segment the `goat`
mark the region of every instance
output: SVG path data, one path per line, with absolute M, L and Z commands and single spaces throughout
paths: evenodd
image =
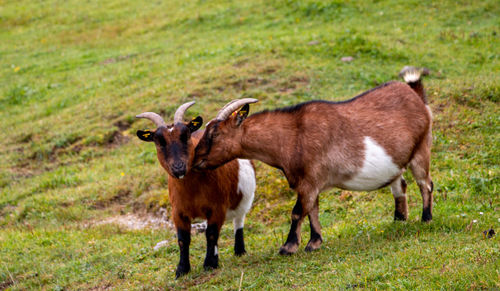
M 248 160 L 241 159 L 233 160 L 214 170 L 193 170 L 191 166 L 194 158 L 194 149 L 204 131 L 196 131 L 201 127 L 203 119 L 199 116 L 186 123 L 183 120 L 184 112 L 196 102 L 182 104 L 176 111 L 173 124 L 167 125 L 161 116 L 152 112 L 146 112 L 136 116 L 138 118 L 145 118 L 154 122 L 158 128 L 154 131 L 142 130 L 137 131 L 137 136 L 143 141 L 155 143 L 158 159 L 161 165 L 168 173 L 168 181 L 169 199 L 172 206 L 172 216 L 177 232 L 178 243 L 180 250 L 180 260 L 176 270 L 176 278 L 190 271 L 189 253 L 191 222 L 194 218 L 202 218 L 207 220 L 206 238 L 207 242 L 207 249 L 204 264 L 205 269 L 218 268 L 218 251 L 217 244 L 220 230 L 226 218 L 233 220 L 235 236 L 234 253 L 239 256 L 245 253 L 243 230 L 245 216 L 251 207 L 256 186 L 255 171 L 252 163 Z
M 256 113 L 248 117 L 249 104 L 259 101 L 251 98 L 232 101 L 222 108 L 214 120 L 210 121 L 195 151 L 194 165 L 199 168 L 215 168 L 235 158 L 256 159 L 282 170 L 291 188 L 298 193 L 297 201 L 292 211 L 290 232 L 285 243 L 280 249 L 280 254 L 291 254 L 297 251 L 300 240 L 301 223 L 307 214 L 310 222 L 311 236 L 305 250 L 311 251 L 319 248 L 322 242 L 321 228 L 318 218 L 318 193 L 335 186 L 342 189 L 370 191 L 390 185 L 395 201 L 395 220 L 407 220 L 408 208 L 406 194 L 406 183 L 402 175 L 408 164 L 419 186 L 423 201 L 422 221 L 430 221 L 432 217 L 433 185 L 430 174 L 430 151 L 432 138 L 431 131 L 432 115 L 425 96 L 420 70 L 412 67 L 405 67 L 401 73 L 406 83 L 391 81 L 365 92 L 349 100 L 340 102 L 312 101 L 284 108 Z

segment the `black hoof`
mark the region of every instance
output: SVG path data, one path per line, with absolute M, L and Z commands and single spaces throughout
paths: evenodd
M 397 212 L 395 212 L 394 219 L 396 221 L 406 221 L 407 218 L 406 218 L 404 214 Z
M 306 246 L 305 249 L 306 252 L 311 252 L 315 250 L 317 250 L 309 246 Z
M 422 215 L 422 221 L 424 222 L 428 222 L 432 220 L 432 214 L 430 209 L 428 208 L 424 208 Z
M 282 248 L 280 248 L 279 253 L 281 255 L 286 255 L 288 256 L 293 254 L 293 253 L 286 250 Z
M 422 216 L 422 221 L 424 222 L 428 222 L 432 221 L 432 215 L 428 216 Z
M 288 256 L 292 255 L 297 251 L 295 250 L 296 251 L 291 251 L 289 247 L 283 246 L 282 246 L 279 251 L 280 256 L 281 255 Z M 295 246 L 294 249 L 298 248 L 298 246 Z
M 213 256 L 209 258 L 205 258 L 204 265 L 203 265 L 205 270 L 217 269 L 218 267 L 218 256 Z
M 245 249 L 239 250 L 238 251 L 235 247 L 235 255 L 237 256 L 241 256 L 245 254 L 246 254 L 246 253 Z
M 190 272 L 190 267 L 189 265 L 185 266 L 181 265 L 178 265 L 176 270 L 176 274 L 175 278 L 177 279 L 182 276 Z
M 323 239 L 315 239 L 317 240 L 312 240 L 308 242 L 307 246 L 305 247 L 305 251 L 307 252 L 311 252 L 319 249 L 323 241 L 321 240 Z

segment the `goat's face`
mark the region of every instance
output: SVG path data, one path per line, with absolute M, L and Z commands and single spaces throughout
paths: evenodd
M 204 134 L 197 146 L 195 150 L 195 159 L 193 163 L 196 167 L 202 169 L 206 168 L 213 169 L 218 167 L 238 157 L 241 152 L 241 140 L 244 133 L 241 124 L 248 114 L 248 103 L 241 110 L 228 117 L 224 120 L 220 120 L 214 119 L 208 123 Z
M 178 123 L 158 127 L 155 131 L 137 131 L 137 136 L 142 140 L 148 142 L 154 142 L 156 147 L 158 160 L 163 168 L 172 176 L 181 179 L 188 173 L 193 162 L 194 155 L 194 146 L 191 137 L 191 133 L 197 130 L 202 125 L 202 118 L 199 116 L 188 123 Z

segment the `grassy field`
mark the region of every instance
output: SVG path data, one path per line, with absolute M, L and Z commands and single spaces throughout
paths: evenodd
M 500 289 L 500 235 L 487 239 L 482 232 L 491 228 L 500 232 L 500 5 L 497 0 L 473 1 L 316 1 L 312 0 L 230 1 L 132 1 L 128 0 L 0 1 L 0 289 L 207 289 L 332 289 Z M 171 120 L 175 109 L 185 101 L 198 101 L 185 115 L 211 119 L 222 105 L 233 98 L 254 97 L 261 101 L 250 108 L 254 111 L 293 104 L 310 99 L 343 100 L 397 77 L 399 70 L 408 64 L 427 67 L 432 72 L 424 81 L 434 115 L 434 140 L 431 170 L 435 186 L 434 220 L 428 224 L 420 223 L 421 197 L 411 176 L 407 174 L 410 214 L 408 222 L 393 222 L 394 201 L 388 189 L 368 193 L 333 190 L 320 194 L 320 217 L 325 241 L 320 251 L 305 253 L 303 249 L 308 239 L 308 226 L 304 226 L 301 250 L 291 257 L 278 256 L 278 249 L 286 237 L 295 196 L 279 171 L 257 162 L 257 194 L 246 224 L 247 255 L 237 258 L 232 255 L 232 224 L 226 223 L 219 242 L 221 268 L 208 273 L 202 269 L 206 238 L 201 234 L 193 236 L 191 252 L 192 273 L 178 280 L 173 279 L 179 253 L 174 232 L 169 227 L 131 229 L 109 221 L 131 216 L 145 219 L 168 207 L 166 175 L 157 163 L 154 145 L 142 143 L 135 137 L 135 130 L 151 127 L 149 122 L 135 119 L 135 114 L 155 110 Z M 166 246 L 156 251 L 152 248 L 161 240 L 169 240 Z M 352 62 L 340 61 L 345 55 L 354 57 Z

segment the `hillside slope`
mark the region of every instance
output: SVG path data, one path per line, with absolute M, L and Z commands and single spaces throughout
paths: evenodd
M 19 1 L 0 1 L 0 223 L 0 289 L 109 289 L 195 288 L 199 289 L 278 288 L 457 289 L 499 288 L 500 255 L 498 234 L 489 240 L 482 232 L 491 228 L 500 232 L 500 105 L 500 6 L 497 1 L 316 1 L 312 0 L 232 1 L 139 1 L 121 0 L 99 1 Z M 301 249 L 295 256 L 283 257 L 277 253 L 287 234 L 295 197 L 280 172 L 257 161 L 258 186 L 254 206 L 247 220 L 246 236 L 248 255 L 236 259 L 232 254 L 232 226 L 224 226 L 220 241 L 220 269 L 209 273 L 202 270 L 205 242 L 204 235 L 193 236 L 191 256 L 192 272 L 178 281 L 173 280 L 179 252 L 173 231 L 167 227 L 142 226 L 163 208 L 169 209 L 166 176 L 157 163 L 154 146 L 138 141 L 135 131 L 152 125 L 133 116 L 144 111 L 157 111 L 171 121 L 175 109 L 185 101 L 197 101 L 185 116 L 202 115 L 207 121 L 229 100 L 241 97 L 255 97 L 261 101 L 250 108 L 253 112 L 313 99 L 343 100 L 395 78 L 404 65 L 428 67 L 431 73 L 424 81 L 434 115 L 434 136 L 432 171 L 435 187 L 434 220 L 428 224 L 420 223 L 421 199 L 411 175 L 407 175 L 410 212 L 409 222 L 393 222 L 394 201 L 388 189 L 368 193 L 331 190 L 320 195 L 320 215 L 325 241 L 320 251 L 308 254 Z M 133 218 L 139 219 L 137 230 L 109 222 Z M 157 251 L 152 248 L 163 239 L 169 242 Z M 308 240 L 308 226 L 304 226 L 302 241 Z M 349 63 L 341 60 L 346 56 L 354 57 Z

